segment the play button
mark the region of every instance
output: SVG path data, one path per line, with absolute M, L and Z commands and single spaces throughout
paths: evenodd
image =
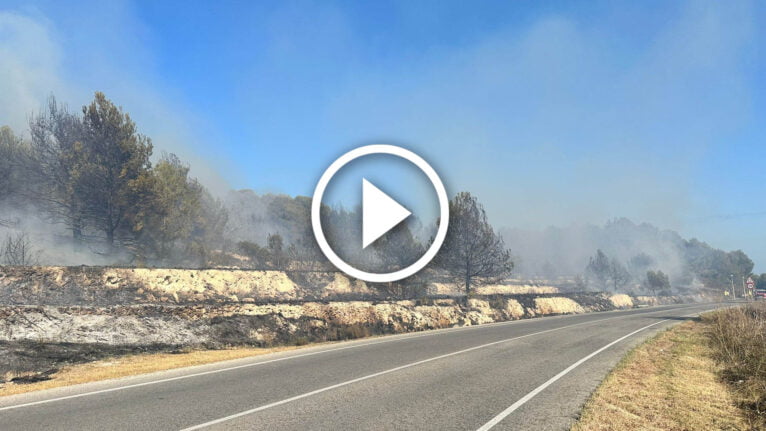
M 380 144 L 359 147 L 341 156 L 330 165 L 320 178 L 315 189 L 311 205 L 311 221 L 314 234 L 320 249 L 331 263 L 350 276 L 364 281 L 384 283 L 396 281 L 409 277 L 423 268 L 434 258 L 445 239 L 449 221 L 449 206 L 446 190 L 435 170 L 423 159 L 416 154 L 399 146 Z M 361 270 L 349 264 L 335 252 L 328 242 L 323 229 L 321 217 L 323 196 L 328 185 L 336 173 L 347 164 L 359 158 L 375 154 L 379 154 L 395 156 L 408 161 L 423 172 L 432 186 L 439 203 L 438 227 L 429 247 L 424 254 L 409 266 L 392 272 L 378 273 Z M 372 244 L 408 218 L 413 213 L 366 179 L 362 178 L 362 251 Z
M 367 179 L 363 179 L 362 182 L 363 238 L 363 248 L 365 248 L 412 214 L 412 213 L 397 202 L 372 184 Z

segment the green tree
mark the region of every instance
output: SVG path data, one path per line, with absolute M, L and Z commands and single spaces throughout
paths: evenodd
M 646 279 L 644 283 L 645 288 L 651 292 L 653 296 L 658 296 L 658 294 L 665 296 L 670 295 L 671 291 L 671 285 L 668 276 L 660 270 L 654 271 L 649 270 L 646 274 Z
M 498 282 L 510 275 L 513 268 L 510 251 L 506 248 L 502 239 L 493 229 L 489 223 L 483 206 L 469 192 L 460 192 L 449 202 L 450 214 L 448 233 L 437 257 L 436 264 L 445 271 L 454 279 L 463 285 L 467 295 L 470 295 L 472 286 Z
M 179 246 L 190 239 L 202 208 L 202 189 L 198 187 L 196 181 L 188 177 L 189 167 L 183 164 L 175 154 L 164 154 L 151 171 L 152 176 L 141 176 L 148 184 L 140 186 L 150 188 L 148 199 L 140 204 L 140 209 L 134 218 L 133 228 L 138 236 L 144 255 L 152 254 L 154 258 L 164 261 L 179 261 L 183 256 L 179 255 Z
M 96 229 L 103 233 L 108 247 L 112 250 L 119 235 L 132 235 L 135 222 L 135 218 L 140 216 L 140 209 L 152 191 L 150 177 L 152 146 L 150 139 L 137 132 L 136 126 L 128 114 L 105 97 L 104 93 L 96 92 L 94 100 L 90 105 L 83 107 L 83 125 L 84 145 L 75 149 L 80 153 L 79 160 L 83 161 L 81 172 L 76 173 L 83 178 L 83 189 L 86 202 L 86 213 Z
M 740 250 L 729 252 L 713 248 L 703 242 L 694 239 L 684 242 L 682 250 L 689 270 L 693 275 L 703 283 L 706 288 L 714 290 L 729 289 L 732 275 L 738 280 L 751 273 L 754 266 L 753 262 L 745 253 Z

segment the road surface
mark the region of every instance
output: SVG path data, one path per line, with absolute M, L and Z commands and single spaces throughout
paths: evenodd
M 347 430 L 351 429 L 516 430 L 567 429 L 592 391 L 628 349 L 658 331 L 718 305 L 714 304 L 679 305 L 534 319 L 375 338 L 320 346 L 222 363 L 0 398 L 0 430 L 182 430 L 199 429 L 222 430 Z

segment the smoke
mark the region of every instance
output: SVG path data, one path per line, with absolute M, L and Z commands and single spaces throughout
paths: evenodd
M 647 270 L 661 270 L 670 277 L 672 284 L 688 286 L 690 282 L 687 263 L 682 254 L 682 246 L 685 240 L 677 233 L 670 230 L 661 230 L 647 223 L 637 224 L 627 219 L 614 219 L 602 226 L 587 224 L 574 224 L 564 228 L 552 227 L 540 230 L 506 229 L 501 231 L 507 246 L 511 247 L 516 263 L 515 270 L 519 276 L 553 279 L 560 277 L 570 279 L 583 274 L 590 258 L 600 249 L 611 259 L 615 259 L 632 272 L 633 279 L 630 285 L 641 284 Z M 642 272 L 631 271 L 630 260 L 639 255 L 645 255 L 650 258 L 648 267 L 640 269 Z
M 587 223 L 622 216 L 706 238 L 716 235 L 720 245 L 738 249 L 748 238 L 742 223 L 706 228 L 689 221 L 699 214 L 736 214 L 699 185 L 701 161 L 730 142 L 733 132 L 752 119 L 752 43 L 758 24 L 750 2 L 689 1 L 677 4 L 660 19 L 637 20 L 635 8 L 615 5 L 606 24 L 593 22 L 583 15 L 543 13 L 448 46 L 434 43 L 420 50 L 408 50 L 405 62 L 367 61 L 377 53 L 362 48 L 353 21 L 338 8 L 288 7 L 266 26 L 271 47 L 253 64 L 246 64 L 234 76 L 246 83 L 238 101 L 245 113 L 224 122 L 237 128 L 255 118 L 267 118 L 251 135 L 263 148 L 256 151 L 242 144 L 227 156 L 217 153 L 224 131 L 215 131 L 205 113 L 191 109 L 172 82 L 164 81 L 160 62 L 149 47 L 153 35 L 129 2 L 86 2 L 58 7 L 19 6 L 15 11 L 0 11 L 0 124 L 10 124 L 17 133 L 25 133 L 28 115 L 41 108 L 51 91 L 74 110 L 91 99 L 93 90 L 101 90 L 131 113 L 141 132 L 153 138 L 156 149 L 174 152 L 191 165 L 193 175 L 219 194 L 242 182 L 242 170 L 256 168 L 271 180 L 294 184 L 292 191 L 310 192 L 321 169 L 338 155 L 342 146 L 380 136 L 401 139 L 436 167 L 451 194 L 468 189 L 485 205 L 492 223 L 517 233 L 507 238 L 526 272 L 537 272 L 550 252 L 564 273 L 577 273 L 599 245 L 626 260 L 629 253 L 595 239 Z M 260 224 L 235 234 L 263 244 L 266 234 L 288 230 L 262 206 L 250 212 Z M 556 248 L 536 250 L 534 232 L 550 225 L 565 226 L 580 226 L 567 229 L 565 252 Z M 654 243 L 641 245 L 672 268 L 675 256 L 663 256 Z M 37 231 L 42 221 L 23 215 L 25 230 Z M 336 68 L 312 67 L 328 57 Z M 289 33 L 284 29 L 296 22 L 311 23 Z M 256 72 L 276 70 L 270 81 Z M 250 184 L 255 187 L 288 187 L 281 184 Z M 751 233 L 762 231 L 762 223 L 752 223 Z M 413 15 L 419 30 L 425 17 Z M 54 252 L 62 258 L 69 255 L 66 249 Z M 725 217 L 730 220 L 756 217 Z
M 33 211 L 18 205 L 0 206 L 0 219 L 5 221 L 0 226 L 0 244 L 4 244 L 10 239 L 16 239 L 23 236 L 27 241 L 31 252 L 35 258 L 32 264 L 59 266 L 101 265 L 129 264 L 130 256 L 125 253 L 106 253 L 98 242 L 84 243 L 76 243 L 72 241 L 71 234 L 61 225 L 53 224 L 41 215 L 40 211 Z M 5 263 L 0 258 L 0 264 Z
M 229 189 L 230 180 L 237 180 L 239 173 L 228 161 L 217 157 L 214 151 L 216 137 L 203 127 L 205 123 L 200 114 L 191 111 L 178 99 L 168 95 L 156 70 L 156 61 L 146 47 L 148 34 L 129 3 L 112 2 L 108 5 L 97 2 L 85 2 L 60 11 L 53 7 L 45 10 L 56 14 L 56 22 L 51 21 L 40 9 L 30 8 L 0 12 L 0 56 L 4 65 L 0 70 L 0 126 L 8 125 L 19 135 L 27 134 L 29 116 L 43 108 L 49 95 L 53 94 L 75 112 L 92 100 L 94 91 L 102 91 L 130 114 L 141 132 L 154 140 L 156 159 L 162 150 L 176 154 L 192 166 L 191 174 L 215 193 L 221 194 Z M 88 26 L 82 26 L 82 16 L 87 16 Z
M 451 193 L 469 189 L 484 203 L 491 221 L 499 226 L 538 230 L 550 225 L 587 224 L 622 216 L 681 231 L 687 235 L 704 236 L 698 226 L 685 222 L 694 214 L 729 211 L 715 207 L 723 201 L 709 195 L 709 189 L 698 186 L 710 172 L 699 172 L 708 154 L 731 143 L 736 131 L 753 119 L 749 93 L 758 83 L 751 79 L 750 50 L 756 24 L 750 2 L 691 2 L 678 3 L 673 13 L 638 29 L 636 11 L 616 4 L 608 23 L 595 23 L 580 15 L 544 15 L 455 48 L 432 48 L 400 70 L 359 73 L 351 86 L 333 99 L 333 128 L 344 142 L 372 136 L 396 136 L 412 144 L 412 148 L 437 166 Z M 719 237 L 737 234 L 738 242 L 722 240 L 719 245 L 731 248 L 743 247 L 742 235 L 733 230 Z

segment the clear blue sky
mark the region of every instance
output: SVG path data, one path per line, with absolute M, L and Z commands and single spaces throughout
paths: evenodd
M 766 272 L 766 125 L 766 4 L 734 1 L 581 2 L 483 1 L 319 2 L 48 2 L 1 0 L 0 5 L 0 122 L 19 128 L 51 91 L 75 107 L 85 103 L 99 89 L 127 109 L 159 148 L 175 152 L 190 161 L 196 174 L 215 188 L 244 188 L 293 194 L 310 194 L 320 173 L 330 161 L 359 142 L 380 137 L 399 140 L 428 159 L 440 171 L 450 192 L 471 190 L 484 202 L 495 225 L 537 228 L 581 222 L 601 223 L 619 215 L 673 229 L 726 249 L 743 248 Z

